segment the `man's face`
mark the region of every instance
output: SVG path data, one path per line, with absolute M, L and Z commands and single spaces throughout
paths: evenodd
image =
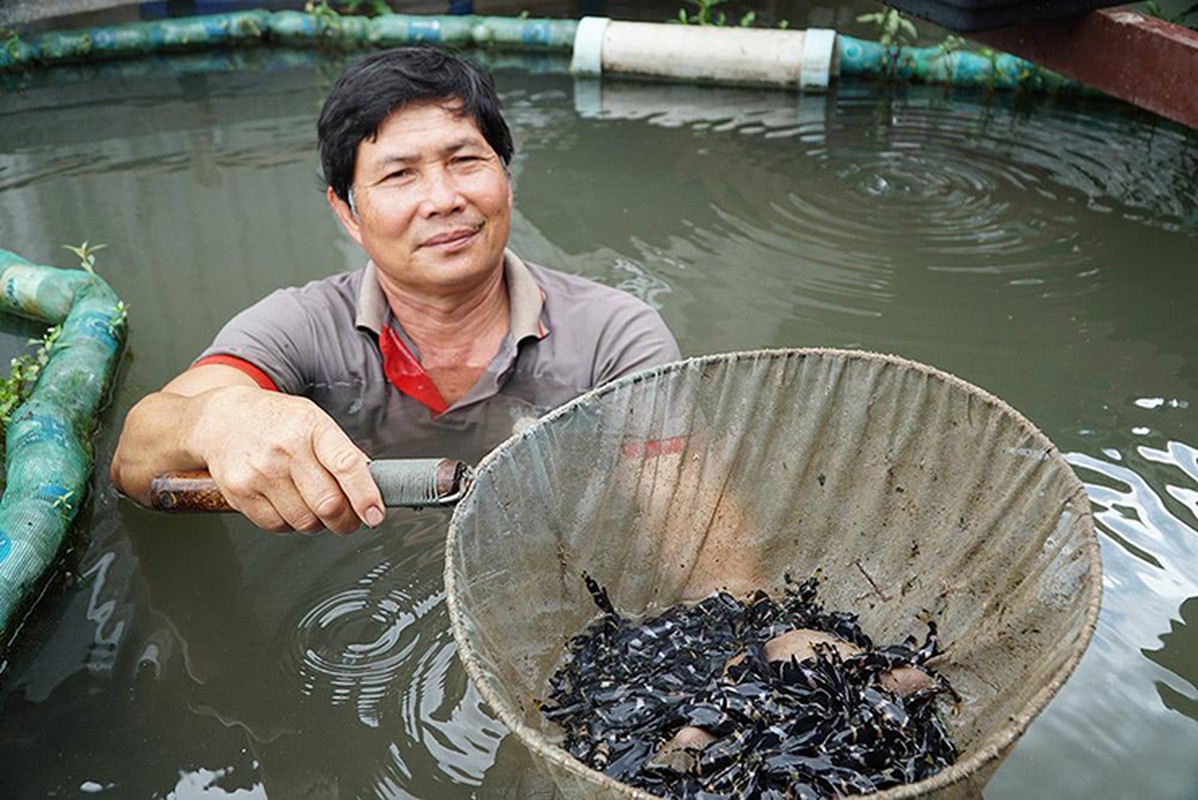
M 408 105 L 385 119 L 374 139 L 364 139 L 358 146 L 353 185 L 356 215 L 329 190 L 329 199 L 346 229 L 378 266 L 385 287 L 423 296 L 446 296 L 477 286 L 502 269 L 503 253 L 509 234 L 513 196 L 505 168 L 470 116 L 458 116 L 455 101 Z

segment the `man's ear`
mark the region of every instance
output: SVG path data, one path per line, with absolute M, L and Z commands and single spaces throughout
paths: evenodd
M 361 233 L 357 216 L 346 201 L 342 200 L 330 185 L 326 191 L 326 197 L 335 214 L 349 235 L 360 245 L 362 244 Z

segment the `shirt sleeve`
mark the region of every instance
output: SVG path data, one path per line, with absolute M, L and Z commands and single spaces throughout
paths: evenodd
M 309 320 L 308 310 L 301 301 L 296 289 L 280 289 L 234 316 L 219 332 L 211 345 L 200 354 L 192 365 L 217 355 L 230 356 L 247 362 L 265 373 L 280 391 L 291 394 L 301 394 L 308 387 L 312 370 L 311 359 L 316 350 L 315 331 Z

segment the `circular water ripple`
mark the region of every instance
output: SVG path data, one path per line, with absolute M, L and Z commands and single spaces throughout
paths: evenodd
M 730 185 L 743 189 L 721 195 L 722 220 L 732 233 L 767 243 L 793 257 L 833 266 L 865 270 L 894 263 L 896 255 L 930 270 L 1010 274 L 1017 279 L 1046 268 L 1071 272 L 1088 259 L 1086 231 L 1101 226 L 1104 217 L 1198 235 L 1198 155 L 1184 133 L 1165 124 L 1153 129 L 1141 119 L 1095 118 L 1050 103 L 1027 117 L 1008 109 L 938 102 L 926 93 L 904 98 L 856 98 L 843 92 L 823 117 L 809 114 L 790 130 L 773 128 L 764 135 L 779 141 L 747 148 L 741 144 L 714 145 L 739 149 L 734 157 L 752 168 L 727 177 Z M 741 134 L 759 130 L 746 116 L 734 129 Z M 697 136 L 708 133 L 702 122 L 693 124 Z
M 1007 272 L 1039 268 L 1050 256 L 1056 269 L 1079 262 L 1078 229 L 1073 219 L 1058 206 L 1050 207 L 1049 196 L 1061 191 L 1050 174 L 1036 168 L 1042 154 L 1029 141 L 1016 148 L 1005 147 L 1002 140 L 963 137 L 951 115 L 931 116 L 919 122 L 886 129 L 883 147 L 855 128 L 830 139 L 836 142 L 810 154 L 816 167 L 799 177 L 799 184 L 786 193 L 785 202 L 775 204 L 774 222 L 790 230 L 797 241 L 813 248 L 809 255 L 821 262 L 840 265 L 890 263 L 896 250 L 931 270 Z
M 288 670 L 295 674 L 299 692 L 310 701 L 335 710 L 350 711 L 361 727 L 349 737 L 372 752 L 357 774 L 347 768 L 341 782 L 360 794 L 428 796 L 433 785 L 437 796 L 468 796 L 491 764 L 505 729 L 488 715 L 457 658 L 440 579 L 444 524 L 437 524 L 405 537 L 391 532 L 379 551 L 354 554 L 352 565 L 370 565 L 352 585 L 334 589 L 315 599 L 296 625 L 287 649 Z M 334 570 L 344 575 L 350 565 L 343 562 Z
M 319 601 L 301 620 L 293 644 L 301 691 L 306 696 L 325 696 L 333 706 L 353 704 L 362 723 L 378 728 L 381 715 L 380 703 L 402 672 L 410 672 L 413 654 L 424 645 L 421 626 L 414 625 L 426 614 L 428 606 L 439 604 L 441 597 L 415 598 L 409 595 L 410 588 L 387 579 L 393 568 L 388 562 L 375 567 L 354 586 L 337 592 Z

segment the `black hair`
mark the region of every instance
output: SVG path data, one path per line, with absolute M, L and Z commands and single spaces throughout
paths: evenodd
M 460 113 L 473 119 L 483 136 L 505 165 L 509 165 L 514 149 L 510 131 L 500 112 L 500 105 L 491 75 L 473 62 L 440 48 L 424 45 L 385 50 L 370 55 L 352 64 L 337 80 L 324 103 L 318 122 L 319 153 L 324 179 L 338 197 L 347 201 L 352 184 L 358 146 L 363 139 L 374 137 L 388 116 L 410 104 L 420 102 L 443 102 L 460 104 Z

